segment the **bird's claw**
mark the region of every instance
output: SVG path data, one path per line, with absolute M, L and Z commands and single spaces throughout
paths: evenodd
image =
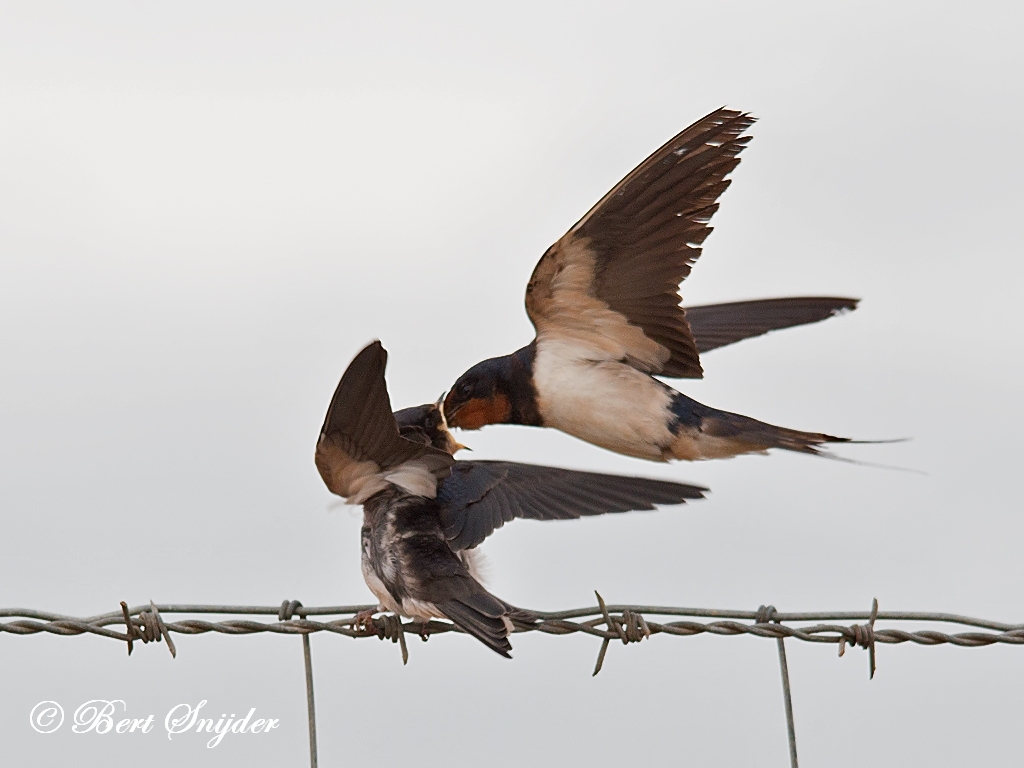
M 375 633 L 377 631 L 373 619 L 374 614 L 378 612 L 376 609 L 366 609 L 356 614 L 353 618 L 353 629 L 358 632 L 366 631 Z

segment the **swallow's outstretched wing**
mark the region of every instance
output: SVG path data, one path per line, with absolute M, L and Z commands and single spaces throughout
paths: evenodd
M 347 498 L 352 503 L 360 503 L 391 481 L 419 495 L 433 496 L 437 477 L 445 476 L 455 460 L 446 452 L 402 438 L 391 407 L 384 374 L 388 354 L 378 340 L 361 350 L 346 370 L 333 396 L 316 448 L 315 463 L 327 487 L 334 493 Z
M 678 284 L 687 277 L 711 229 L 707 224 L 718 207 L 717 200 L 730 183 L 725 177 L 739 162 L 739 155 L 751 137 L 742 135 L 755 121 L 747 114 L 722 108 L 699 120 L 665 144 L 622 180 L 540 259 L 527 286 L 526 310 L 537 331 L 538 345 L 555 340 L 581 346 L 596 360 L 624 360 L 646 373 L 685 378 L 702 378 L 698 351 L 679 300 Z
M 642 478 L 618 476 L 502 461 L 458 461 L 453 468 L 451 475 L 440 483 L 438 490 L 444 534 L 453 550 L 459 551 L 477 546 L 496 529 L 516 518 L 542 520 L 575 519 L 579 517 L 654 508 L 657 504 L 679 504 L 689 500 L 702 498 L 707 489 L 702 487 Z
M 816 322 L 856 308 L 859 300 L 840 297 L 791 297 L 785 298 L 744 301 L 708 305 L 686 306 L 685 312 L 697 351 L 702 353 L 746 339 L 762 335 L 772 331 Z

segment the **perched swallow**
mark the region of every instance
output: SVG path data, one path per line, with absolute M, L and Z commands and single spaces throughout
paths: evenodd
M 316 447 L 315 463 L 328 489 L 354 504 L 363 504 L 364 520 L 361 532 L 363 577 L 383 609 L 420 621 L 444 617 L 506 658 L 512 648 L 508 638 L 517 610 L 484 589 L 474 569 L 474 548 L 501 525 L 516 518 L 551 520 L 652 508 L 658 504 L 677 504 L 703 497 L 704 488 L 663 481 L 598 474 L 502 461 L 456 461 L 449 452 L 457 446 L 448 433 L 438 404 L 400 411 L 402 429 L 392 410 L 384 376 L 387 354 L 378 341 L 363 349 L 346 370 L 334 394 Z
M 714 459 L 779 448 L 814 454 L 823 443 L 849 442 L 844 438 L 783 428 L 703 405 L 653 377 L 702 378 L 699 353 L 771 330 L 818 320 L 856 306 L 856 300 L 826 297 L 741 302 L 684 309 L 680 306 L 679 283 L 688 276 L 711 229 L 708 223 L 750 137 L 742 135 L 755 121 L 747 114 L 721 108 L 693 124 L 656 151 L 614 187 L 538 261 L 526 290 L 526 310 L 537 332 L 534 341 L 514 353 L 480 362 L 458 378 L 442 405 L 450 426 L 473 430 L 494 422 L 551 427 L 618 453 L 655 461 Z

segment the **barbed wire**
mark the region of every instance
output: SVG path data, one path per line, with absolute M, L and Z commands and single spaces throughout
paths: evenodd
M 552 635 L 588 634 L 602 640 L 593 674 L 601 672 L 610 642 L 636 643 L 659 633 L 682 638 L 700 635 L 732 636 L 747 635 L 777 640 L 792 767 L 797 768 L 796 741 L 784 640 L 788 638 L 806 642 L 838 645 L 838 656 L 843 656 L 847 646 L 865 648 L 869 654 L 869 677 L 875 676 L 877 644 L 951 645 L 972 648 L 1001 644 L 1024 646 L 1024 626 L 948 613 L 879 611 L 876 599 L 869 611 L 779 612 L 771 605 L 762 605 L 756 611 L 616 604 L 608 605 L 597 592 L 598 605 L 556 612 L 524 611 L 514 619 L 515 633 L 536 632 Z M 280 606 L 153 604 L 130 607 L 123 601 L 119 610 L 87 618 L 31 609 L 0 609 L 0 625 L 0 632 L 18 635 L 52 634 L 61 636 L 96 635 L 127 643 L 129 656 L 136 642 L 165 642 L 172 656 L 178 655 L 171 634 L 190 635 L 213 633 L 232 635 L 267 633 L 301 636 L 303 643 L 311 765 L 317 767 L 315 712 L 309 635 L 322 632 L 358 639 L 377 637 L 400 645 L 403 663 L 408 663 L 407 633 L 422 637 L 462 630 L 447 621 L 416 622 L 389 615 L 374 616 L 376 605 L 304 607 L 299 601 L 285 601 Z M 949 632 L 927 629 L 875 628 L 878 621 L 932 623 L 968 627 L 975 631 Z M 165 614 L 236 616 L 275 615 L 275 621 L 229 618 L 213 621 L 196 618 L 167 621 Z M 340 617 L 324 622 L 309 617 Z
M 792 638 L 807 642 L 869 647 L 871 642 L 886 644 L 912 643 L 927 646 L 950 644 L 962 647 L 980 647 L 998 643 L 1024 646 L 1024 624 L 1011 624 L 947 613 L 879 611 L 873 618 L 871 611 L 775 613 L 769 621 L 757 611 L 614 604 L 605 606 L 601 599 L 597 606 L 555 612 L 527 611 L 536 621 L 517 621 L 515 631 L 562 635 L 582 633 L 608 640 L 634 642 L 659 633 L 682 637 L 704 634 L 731 636 L 744 634 L 767 638 Z M 166 622 L 164 614 L 281 615 L 280 606 L 157 604 L 150 603 L 90 617 L 79 617 L 31 609 L 0 609 L 0 619 L 13 618 L 18 620 L 0 623 L 0 633 L 23 635 L 46 633 L 66 636 L 93 634 L 124 642 L 157 640 L 172 633 L 187 635 L 214 633 L 237 635 L 265 633 L 306 635 L 323 631 L 355 638 L 381 637 L 384 623 L 379 617 L 360 624 L 358 614 L 375 610 L 373 605 L 302 607 L 302 617 L 267 622 L 243 619 L 212 621 L 192 618 Z M 796 627 L 786 623 L 800 622 L 872 621 L 939 623 L 993 630 L 952 633 L 931 630 L 875 629 L 872 624 L 850 625 L 831 623 Z M 402 632 L 425 636 L 462 630 L 446 621 L 432 620 L 425 624 L 412 621 L 401 622 Z M 652 621 L 647 616 L 719 619 L 705 623 L 689 620 Z M 314 621 L 311 616 L 342 616 L 330 621 Z M 120 623 L 124 632 L 109 628 Z

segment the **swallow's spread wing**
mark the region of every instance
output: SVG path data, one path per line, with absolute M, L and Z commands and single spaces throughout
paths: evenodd
M 527 287 L 526 310 L 536 329 L 539 343 L 555 339 L 584 347 L 596 360 L 626 360 L 641 371 L 673 377 L 700 378 L 702 374 L 698 352 L 679 299 L 678 287 L 701 252 L 701 244 L 711 231 L 708 222 L 718 207 L 717 200 L 730 183 L 725 177 L 739 162 L 738 156 L 751 138 L 740 135 L 755 122 L 748 114 L 720 108 L 678 134 L 624 178 L 539 260 Z
M 388 354 L 377 340 L 361 351 L 346 370 L 332 398 L 316 449 L 315 463 L 327 487 L 334 493 L 347 498 L 353 503 L 359 503 L 383 488 L 387 482 L 392 482 L 417 495 L 433 496 L 437 477 L 446 474 L 454 459 L 443 451 L 402 438 L 392 411 L 384 375 Z
M 459 461 L 438 487 L 442 527 L 452 549 L 458 551 L 475 547 L 496 529 L 516 518 L 543 520 L 572 519 L 586 516 L 653 508 L 658 504 L 679 504 L 686 500 L 703 498 L 705 488 L 665 481 L 602 474 L 502 461 Z
M 839 297 L 794 297 L 736 302 L 709 305 L 687 306 L 685 312 L 697 351 L 701 353 L 777 330 L 816 322 L 857 307 L 858 300 Z

